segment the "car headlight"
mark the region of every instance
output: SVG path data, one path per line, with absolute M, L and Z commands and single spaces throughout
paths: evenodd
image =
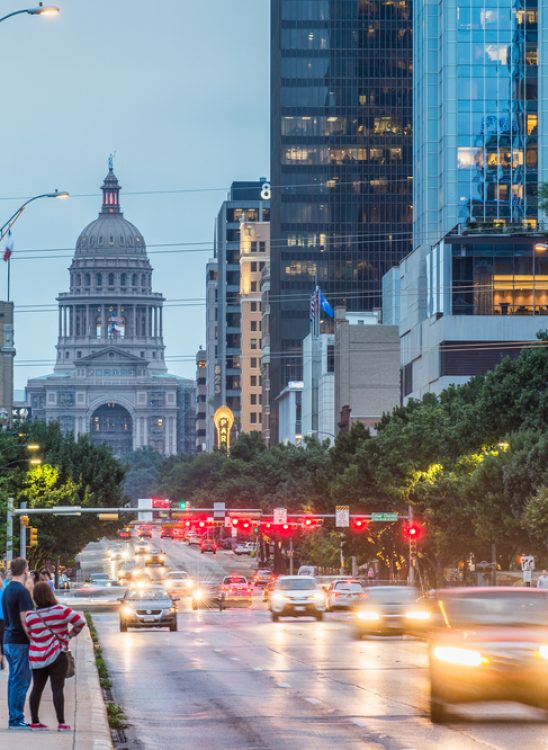
M 278 592 L 274 592 L 271 594 L 271 598 L 272 604 L 277 605 L 282 604 L 286 601 L 286 597 L 282 594 Z
M 433 650 L 433 656 L 440 661 L 459 666 L 470 667 L 478 667 L 489 663 L 489 660 L 482 656 L 482 654 L 474 650 L 456 647 L 436 646 Z
M 320 604 L 325 604 L 325 594 L 319 591 L 314 593 L 313 599 L 315 603 Z
M 425 621 L 429 620 L 431 616 L 431 612 L 427 610 L 411 610 L 405 613 L 405 617 L 410 620 L 417 621 Z
M 544 645 L 539 647 L 539 654 L 541 658 L 548 660 L 548 645 Z
M 191 579 L 188 579 L 184 581 L 184 584 L 187 589 L 189 589 L 192 587 L 193 583 Z
M 164 585 L 165 585 L 166 588 L 172 588 L 174 584 L 173 581 L 169 580 L 167 580 Z
M 356 611 L 356 617 L 362 621 L 371 622 L 379 621 L 381 619 L 381 615 L 378 611 L 370 610 L 362 610 L 364 609 Z
M 123 604 L 121 608 L 121 613 L 126 616 L 132 616 L 136 613 L 134 613 L 134 609 L 130 606 L 126 604 Z
M 204 599 L 205 595 L 205 592 L 201 589 L 196 589 L 193 593 L 193 597 L 198 600 L 200 600 Z

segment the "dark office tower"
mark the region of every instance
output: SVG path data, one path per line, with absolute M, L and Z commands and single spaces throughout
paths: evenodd
M 271 429 L 274 442 L 277 438 L 276 398 L 287 382 L 300 379 L 302 338 L 309 332 L 310 297 L 317 281 L 333 307 L 341 302 L 350 310 L 369 310 L 380 307 L 382 275 L 409 252 L 412 211 L 412 0 L 272 0 L 271 49 L 271 172 L 272 187 L 271 240 Z

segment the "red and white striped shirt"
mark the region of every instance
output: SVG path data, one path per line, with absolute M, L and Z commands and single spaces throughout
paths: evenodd
M 72 633 L 75 635 L 81 631 L 85 624 L 84 618 L 73 610 L 60 604 L 27 612 L 25 620 L 30 643 L 29 652 L 29 659 L 30 667 L 34 669 L 45 667 L 54 662 L 61 651 L 69 647 L 69 631 L 68 626 L 72 624 Z

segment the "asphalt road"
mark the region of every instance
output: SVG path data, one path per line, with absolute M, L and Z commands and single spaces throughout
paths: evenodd
M 251 609 L 207 610 L 192 612 L 187 601 L 181 601 L 177 634 L 164 630 L 119 632 L 116 613 L 96 613 L 94 618 L 112 678 L 115 698 L 123 705 L 137 741 L 134 746 L 150 750 L 183 747 L 190 750 L 316 750 L 385 748 L 389 750 L 482 750 L 509 749 L 546 750 L 548 746 L 548 725 L 542 712 L 513 704 L 482 704 L 458 710 L 447 726 L 433 726 L 427 717 L 428 683 L 426 648 L 422 642 L 401 638 L 374 638 L 360 642 L 353 640 L 346 613 L 328 614 L 323 621 L 285 619 L 274 625 L 259 596 Z M 229 555 L 207 556 L 174 542 L 164 545 L 173 562 L 204 579 L 252 564 Z

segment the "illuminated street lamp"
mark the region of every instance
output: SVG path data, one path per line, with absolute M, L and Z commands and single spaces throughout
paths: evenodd
M 29 199 L 22 204 L 0 228 L 0 241 L 1 241 L 14 224 L 20 217 L 28 204 L 42 198 L 60 198 L 64 199 L 69 197 L 69 193 L 65 191 L 60 191 L 56 190 L 53 192 L 37 195 Z
M 41 1 L 38 6 L 32 8 L 28 8 L 14 11 L 0 18 L 0 22 L 4 21 L 14 16 L 22 14 L 50 16 L 56 15 L 60 12 L 60 8 L 56 6 L 44 6 Z

